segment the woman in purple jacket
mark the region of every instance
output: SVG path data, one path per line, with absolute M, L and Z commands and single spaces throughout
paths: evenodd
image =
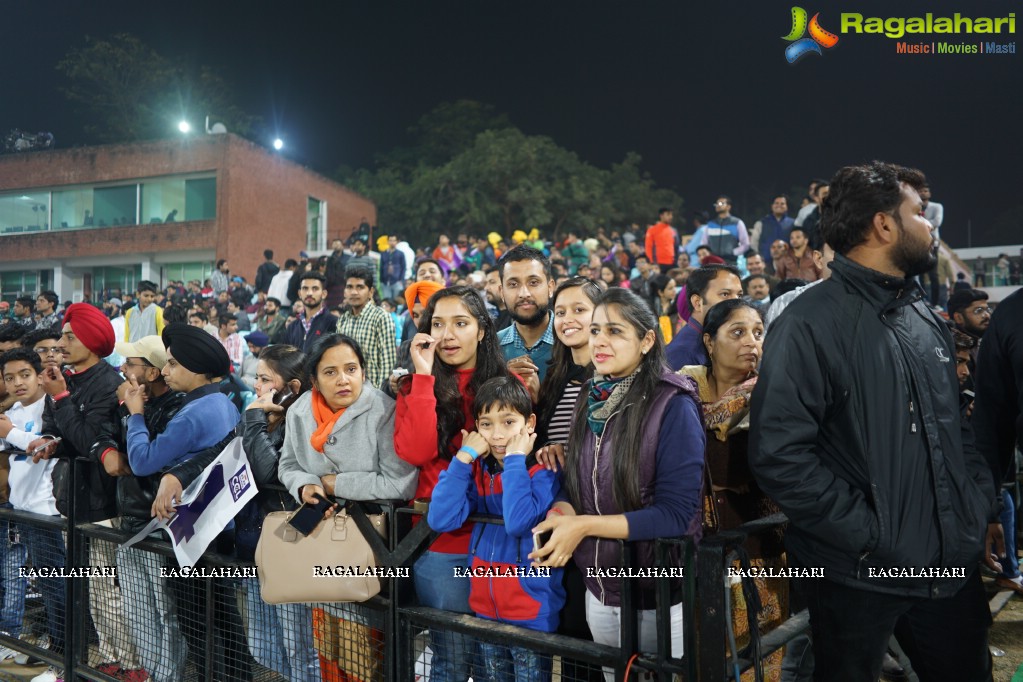
M 589 339 L 595 375 L 585 388 L 587 397 L 579 402 L 565 453 L 564 481 L 570 503 L 560 502 L 533 532 L 554 531 L 549 542 L 529 556 L 544 566 L 563 566 L 572 558 L 585 574 L 587 622 L 597 643 L 619 646 L 622 579 L 612 574 L 621 563 L 616 539 L 638 542 L 638 568 L 654 567 L 653 539 L 699 533 L 705 437 L 695 385 L 692 379 L 671 373 L 665 362 L 663 343 L 657 333 L 658 323 L 646 302 L 629 290 L 614 288 L 604 292 L 593 314 Z M 640 646 L 643 651 L 655 651 L 654 608 L 654 577 L 636 580 Z M 672 630 L 672 656 L 682 657 L 681 579 L 674 579 L 673 583 Z

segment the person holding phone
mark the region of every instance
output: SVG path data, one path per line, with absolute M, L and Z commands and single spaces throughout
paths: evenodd
M 301 395 L 287 412 L 287 426 L 278 473 L 281 481 L 298 502 L 317 506 L 323 497 L 357 501 L 388 500 L 411 500 L 416 487 L 418 469 L 396 456 L 394 446 L 395 402 L 366 381 L 366 365 L 362 349 L 354 339 L 340 334 L 326 334 L 312 346 L 305 364 L 314 389 Z M 314 625 L 323 679 L 355 678 L 355 669 L 383 670 L 382 649 L 376 646 L 380 636 L 372 614 L 358 605 L 347 605 L 344 610 L 314 609 Z M 337 506 L 330 505 L 324 515 L 333 514 Z M 338 651 L 343 656 L 335 661 Z
M 562 567 L 571 559 L 586 572 L 586 619 L 596 643 L 619 646 L 622 578 L 601 575 L 601 570 L 621 565 L 617 539 L 638 543 L 636 567 L 647 568 L 654 566 L 654 539 L 699 533 L 705 438 L 695 381 L 669 372 L 656 319 L 647 302 L 628 289 L 612 288 L 602 294 L 589 326 L 589 342 L 595 374 L 585 387 L 586 397 L 579 402 L 565 451 L 564 482 L 569 503 L 558 502 L 550 515 L 533 529 L 536 533 L 554 530 L 549 542 L 529 556 L 542 566 Z M 650 652 L 656 650 L 655 613 L 655 577 L 636 580 L 640 650 Z M 672 579 L 671 652 L 676 658 L 683 655 L 681 580 Z M 682 565 L 679 556 L 672 565 Z
M 474 400 L 475 432 L 462 431 L 462 445 L 438 481 L 428 515 L 429 526 L 440 533 L 458 529 L 472 513 L 502 517 L 504 524 L 477 523 L 473 531 L 467 567 L 472 570 L 469 603 L 478 617 L 552 633 L 558 629 L 560 611 L 565 602 L 562 569 L 555 569 L 546 574 L 530 574 L 527 556 L 542 539 L 532 534 L 532 527 L 545 517 L 561 489 L 558 475 L 543 466 L 531 455 L 536 437 L 536 420 L 528 391 L 516 377 L 507 376 L 490 379 L 481 386 Z M 545 680 L 550 678 L 552 659 L 522 647 L 480 642 L 487 680 Z M 528 572 L 524 575 L 499 575 L 513 568 Z
M 418 326 L 425 331 L 413 336 L 410 352 L 415 371 L 399 381 L 394 441 L 397 456 L 420 469 L 416 499 L 431 498 L 442 471 L 446 470 L 462 443 L 462 432 L 475 430 L 474 396 L 488 379 L 510 376 L 498 343 L 494 324 L 477 290 L 464 286 L 455 286 L 433 293 Z M 415 564 L 413 573 L 417 597 L 421 605 L 461 613 L 472 613 L 469 603 L 469 579 L 456 576 L 467 564 L 472 524 L 464 524 L 459 528 L 441 534 Z M 470 676 L 471 652 L 474 647 L 469 639 L 453 633 L 430 632 L 431 682 L 461 682 Z M 437 433 L 436 441 L 423 435 Z
M 301 350 L 286 344 L 276 344 L 265 348 L 260 352 L 255 373 L 254 387 L 257 397 L 244 412 L 242 421 L 231 435 L 219 444 L 168 471 L 163 475 L 152 511 L 154 516 L 169 518 L 186 487 L 195 480 L 233 438 L 241 435 L 254 480 L 261 492 L 235 518 L 235 558 L 252 562 L 264 519 L 269 512 L 294 509 L 295 502 L 282 492 L 263 489 L 267 485 L 280 486 L 278 467 L 286 431 L 286 418 L 291 406 L 310 389 L 310 380 L 305 366 L 306 356 Z M 250 651 L 257 662 L 290 680 L 312 682 L 320 681 L 320 667 L 313 641 L 312 610 L 307 606 L 299 604 L 270 605 L 260 600 L 258 579 L 246 579 L 246 600 L 248 615 L 247 640 Z

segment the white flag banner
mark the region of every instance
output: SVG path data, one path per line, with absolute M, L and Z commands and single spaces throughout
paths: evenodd
M 215 460 L 183 492 L 181 501 L 176 508 L 176 514 L 169 520 L 154 519 L 141 531 L 122 546 L 129 547 L 160 528 L 168 532 L 179 566 L 194 566 L 212 541 L 225 529 L 228 524 L 258 492 L 251 475 L 251 469 L 242 446 L 242 438 L 238 437 L 231 441 Z

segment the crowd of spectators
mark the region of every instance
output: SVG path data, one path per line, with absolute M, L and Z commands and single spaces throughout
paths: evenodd
M 781 195 L 749 231 L 722 194 L 691 236 L 680 234 L 667 207 L 647 229 L 568 231 L 556 241 L 533 232 L 439 235 L 436 244 L 412 246 L 395 234 L 381 236 L 374 251 L 365 232 L 332 243 L 330 254 L 276 261 L 269 249 L 251 284 L 220 258 L 207 281 L 138 282 L 134 291 L 106 291 L 101 304 L 61 304 L 52 290 L 0 306 L 0 435 L 10 456 L 7 505 L 53 518 L 66 513 L 66 468 L 70 456 L 88 459 L 89 520 L 136 531 L 153 516 L 170 517 L 183 491 L 235 436 L 242 437 L 257 486 L 283 486 L 287 493 L 261 492 L 216 546 L 251 561 L 264 515 L 319 500 L 433 499 L 427 520 L 440 534 L 411 570 L 419 604 L 520 626 L 618 645 L 621 579 L 600 572 L 617 564 L 617 538 L 637 543 L 639 567 L 653 567 L 652 539 L 729 530 L 781 510 L 790 518 L 788 556 L 780 532 L 750 538 L 745 548 L 756 567 L 823 566 L 829 579 L 811 588 L 812 645 L 822 670 L 879 673 L 879 651 L 893 631 L 918 668 L 953 657 L 962 672 L 984 667 L 975 650 L 987 629 L 973 615 L 986 522 L 1012 528 L 1012 500 L 999 485 L 1016 474 L 999 460 L 1006 445 L 968 437 L 970 418 L 990 426 L 993 390 L 1000 406 L 1018 404 L 1005 384 L 985 390 L 982 343 L 994 320 L 985 292 L 958 284 L 936 253 L 921 174 L 876 162 L 813 183 L 796 218 Z M 124 679 L 182 680 L 195 628 L 175 605 L 197 597 L 158 577 L 167 559 L 128 548 L 91 563 L 118 566 L 120 582 L 91 592 L 89 608 L 106 672 Z M 214 625 L 224 646 L 214 663 L 218 679 L 249 679 L 254 661 L 296 680 L 343 679 L 351 671 L 322 632 L 344 629 L 336 614 L 262 603 L 254 580 L 247 588 L 244 625 L 231 582 L 220 583 Z M 550 663 L 523 650 L 431 631 L 431 680 L 550 679 Z M 65 558 L 61 535 L 36 531 L 2 543 L 2 565 Z M 963 580 L 923 583 L 861 577 L 860 568 L 884 563 L 967 569 Z M 777 626 L 798 600 L 784 579 L 755 580 L 761 629 Z M 50 648 L 59 652 L 67 605 L 61 584 L 43 582 Z M 3 630 L 17 637 L 23 615 L 24 582 L 4 572 Z M 847 605 L 859 594 L 889 617 L 875 634 L 856 630 L 845 650 L 830 639 L 870 615 Z M 910 637 L 904 626 L 926 616 L 969 635 L 941 637 L 945 654 Z M 644 651 L 655 647 L 653 579 L 638 581 L 639 636 Z M 504 565 L 553 567 L 548 577 L 460 577 L 459 568 Z M 1023 595 L 1010 529 L 997 584 Z M 682 657 L 682 582 L 672 578 L 672 653 Z M 878 452 L 904 452 L 931 477 L 879 458 Z M 892 419 L 873 403 L 871 381 L 883 385 Z M 746 609 L 751 591 L 731 585 L 733 609 Z M 847 624 L 835 623 L 823 603 L 851 609 Z M 768 680 L 781 678 L 782 652 L 766 661 Z M 503 526 L 468 523 L 473 513 L 501 517 Z M 902 533 L 920 534 L 910 550 L 896 551 Z M 737 638 L 751 636 L 746 618 L 734 618 Z M 947 596 L 955 608 L 919 606 Z M 123 612 L 130 637 L 110 621 Z M 54 668 L 36 682 L 53 682 L 63 674 Z M 923 511 L 905 515 L 904 497 Z M 889 333 L 897 353 L 876 341 Z

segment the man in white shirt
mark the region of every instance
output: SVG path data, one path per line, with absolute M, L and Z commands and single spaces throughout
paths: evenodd
M 285 262 L 284 268 L 271 278 L 270 284 L 268 288 L 268 297 L 275 298 L 280 301 L 282 313 L 287 318 L 291 311 L 292 302 L 288 295 L 289 284 L 297 264 L 296 260 L 288 258 Z
M 0 436 L 3 449 L 12 453 L 9 473 L 10 502 L 14 509 L 58 518 L 51 474 L 58 460 L 48 459 L 34 463 L 27 450 L 31 441 L 36 439 L 42 426 L 45 393 L 40 382 L 42 363 L 38 354 L 29 348 L 17 348 L 0 355 L 0 372 L 10 392 L 18 401 L 0 418 Z M 33 567 L 62 568 L 65 564 L 65 547 L 61 531 L 55 529 L 21 525 L 20 533 Z M 36 583 L 46 608 L 50 650 L 58 654 L 64 650 L 65 594 L 63 578 L 55 577 L 36 577 Z M 61 671 L 53 670 L 56 678 L 63 676 Z

